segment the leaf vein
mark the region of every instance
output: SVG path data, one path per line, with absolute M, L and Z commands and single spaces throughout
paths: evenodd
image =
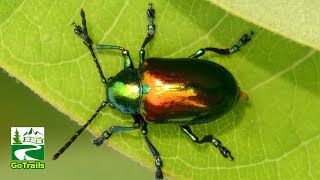
M 317 51 L 313 49 L 311 49 L 305 56 L 299 59 L 288 67 L 281 71 L 275 74 L 275 75 L 264 81 L 249 89 L 248 92 L 252 92 L 261 87 L 267 84 L 280 77 L 286 73 L 292 70 L 302 63 L 309 59 L 310 57 L 314 55 Z

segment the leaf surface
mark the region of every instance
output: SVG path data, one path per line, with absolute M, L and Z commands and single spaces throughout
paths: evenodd
M 268 30 L 276 33 L 286 37 L 287 38 L 316 49 L 320 51 L 320 34 L 317 32 L 320 32 L 320 16 L 319 12 L 320 6 L 320 2 L 311 0 L 300 1 L 296 0 L 284 0 L 280 1 L 266 0 L 257 3 L 253 0 L 236 1 L 208 0 L 212 3 L 222 8 L 231 13 L 244 19 Z
M 212 134 L 223 142 L 232 152 L 235 158 L 233 162 L 223 158 L 214 146 L 208 144 L 198 145 L 193 143 L 179 131 L 179 127 L 172 125 L 149 125 L 149 137 L 162 155 L 165 175 L 177 179 L 313 179 L 320 179 L 320 164 L 317 152 L 320 147 L 320 123 L 319 118 L 320 94 L 320 54 L 317 50 L 297 44 L 267 30 L 260 28 L 226 12 L 208 2 L 189 0 L 184 1 L 169 1 L 153 2 L 156 13 L 156 36 L 146 48 L 146 57 L 187 57 L 200 48 L 211 46 L 216 47 L 230 47 L 244 34 L 251 30 L 255 32 L 252 41 L 237 53 L 230 56 L 222 56 L 209 53 L 202 58 L 222 64 L 233 73 L 243 91 L 247 92 L 250 98 L 249 102 L 239 102 L 232 112 L 214 122 L 192 126 L 194 133 L 202 137 L 208 134 Z M 6 71 L 17 78 L 41 97 L 82 125 L 89 119 L 105 98 L 105 86 L 101 83 L 97 70 L 90 54 L 79 38 L 75 36 L 70 25 L 74 21 L 79 24 L 81 19 L 79 13 L 81 6 L 86 11 L 88 30 L 95 43 L 119 45 L 128 49 L 136 67 L 138 66 L 138 52 L 146 35 L 147 22 L 145 12 L 148 6 L 144 1 L 61 1 L 26 1 L 18 0 L 13 2 L 1 1 L 0 6 L 4 10 L 0 17 L 0 66 Z M 112 147 L 144 165 L 154 169 L 154 160 L 138 130 L 132 132 L 115 134 L 108 141 Z M 122 114 L 115 109 L 105 108 L 88 129 L 97 136 L 111 125 L 131 126 L 133 121 L 130 116 Z M 115 76 L 123 67 L 123 60 L 118 52 L 98 51 L 97 55 L 106 77 Z M 67 137 L 72 136 L 73 132 L 66 132 Z M 67 151 L 72 151 L 72 147 Z

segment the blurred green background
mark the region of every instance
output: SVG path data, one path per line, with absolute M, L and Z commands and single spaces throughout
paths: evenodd
M 70 148 L 56 161 L 51 160 L 53 154 L 57 152 L 64 144 L 80 127 L 77 123 L 69 120 L 69 118 L 45 102 L 28 88 L 18 82 L 1 69 L 0 72 L 0 130 L 1 143 L 0 150 L 0 179 L 25 179 L 23 180 L 31 179 L 35 180 L 40 179 L 92 179 L 96 180 L 103 179 L 117 180 L 120 179 L 153 179 L 153 170 L 146 168 L 115 151 L 106 145 L 99 148 L 95 147 L 91 142 L 94 138 L 89 132 L 85 131 Z M 10 131 L 12 126 L 30 127 L 34 126 L 45 127 L 45 160 L 46 168 L 43 170 L 14 170 L 10 168 L 11 158 Z M 88 118 L 92 115 L 88 114 Z

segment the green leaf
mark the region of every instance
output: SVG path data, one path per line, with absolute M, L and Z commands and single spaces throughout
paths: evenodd
M 255 34 L 251 42 L 234 55 L 222 56 L 210 53 L 202 58 L 220 63 L 233 73 L 243 91 L 247 92 L 250 98 L 249 102 L 239 102 L 232 112 L 214 122 L 193 126 L 194 132 L 201 137 L 207 134 L 213 134 L 231 150 L 236 160 L 232 161 L 223 158 L 214 146 L 208 144 L 198 145 L 193 143 L 173 125 L 149 125 L 149 137 L 162 155 L 165 175 L 178 179 L 297 179 L 320 179 L 320 165 L 317 152 L 320 147 L 320 122 L 318 118 L 320 114 L 320 53 L 316 50 L 303 46 L 240 19 L 215 6 L 208 2 L 186 0 L 153 2 L 156 13 L 156 35 L 147 48 L 147 57 L 187 57 L 201 47 L 231 47 L 243 34 L 253 30 Z M 1 1 L 0 6 L 4 10 L 0 16 L 0 66 L 6 71 L 17 78 L 41 97 L 82 125 L 89 119 L 105 98 L 105 86 L 101 83 L 97 70 L 90 54 L 79 38 L 75 36 L 70 25 L 73 21 L 80 23 L 79 11 L 82 6 L 86 12 L 88 29 L 95 43 L 120 45 L 128 48 L 137 68 L 138 62 L 138 51 L 146 35 L 147 22 L 145 12 L 148 5 L 145 1 L 72 1 L 26 1 L 18 0 L 13 2 Z M 148 167 L 154 169 L 154 160 L 139 131 L 114 134 L 108 142 L 115 149 Z M 97 136 L 111 125 L 131 126 L 133 122 L 130 116 L 122 114 L 117 109 L 105 108 L 88 129 Z M 97 52 L 106 77 L 113 76 L 123 68 L 123 61 L 119 52 Z M 67 136 L 72 136 L 73 132 L 65 132 Z M 73 151 L 72 146 L 67 151 Z
M 210 0 L 209 1 L 231 13 L 244 19 L 268 30 L 284 36 L 292 40 L 296 41 L 300 43 L 314 48 L 320 51 L 320 34 L 317 32 L 320 32 L 320 15 L 319 13 L 320 5 L 319 1 L 314 1 L 284 0 L 280 1 L 268 0 L 261 1 L 257 4 L 255 0 L 235 1 Z

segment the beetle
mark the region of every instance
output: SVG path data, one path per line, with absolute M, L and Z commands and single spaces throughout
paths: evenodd
M 145 47 L 155 35 L 155 26 L 154 22 L 155 12 L 150 2 L 147 12 L 148 25 L 147 26 L 148 32 L 139 52 L 139 67 L 135 69 L 128 50 L 120 46 L 110 45 L 102 45 L 94 44 L 87 31 L 85 13 L 82 8 L 80 13 L 82 22 L 82 27 L 73 22 L 74 33 L 84 40 L 83 42 L 89 50 L 92 56 L 102 81 L 106 86 L 106 99 L 82 128 L 78 130 L 72 138 L 53 156 L 53 160 L 57 159 L 77 138 L 107 104 L 125 114 L 131 115 L 134 120 L 133 125 L 129 127 L 123 126 L 112 126 L 102 133 L 100 138 L 93 140 L 93 144 L 99 146 L 114 133 L 135 130 L 140 128 L 145 141 L 154 157 L 156 170 L 155 175 L 155 179 L 163 179 L 163 174 L 161 169 L 163 165 L 160 155 L 158 151 L 148 138 L 148 132 L 147 127 L 148 123 L 159 124 L 172 124 L 179 125 L 180 129 L 194 142 L 199 144 L 206 143 L 212 143 L 219 151 L 226 158 L 234 159 L 229 150 L 217 139 L 211 135 L 207 135 L 200 140 L 191 130 L 190 125 L 205 123 L 215 120 L 227 113 L 236 105 L 239 99 L 248 100 L 248 95 L 240 90 L 237 82 L 231 73 L 222 66 L 216 63 L 198 58 L 204 55 L 208 50 L 223 55 L 228 55 L 239 51 L 241 47 L 251 40 L 252 32 L 243 35 L 236 45 L 224 49 L 209 47 L 200 49 L 188 57 L 175 59 L 169 58 L 145 58 Z M 124 69 L 115 76 L 106 79 L 104 75 L 94 51 L 95 50 L 120 50 L 124 60 Z

